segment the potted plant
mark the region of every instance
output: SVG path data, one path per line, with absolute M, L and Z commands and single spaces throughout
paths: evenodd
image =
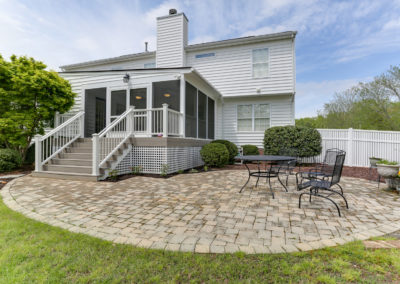
M 390 178 L 397 177 L 399 170 L 400 166 L 397 162 L 385 160 L 381 160 L 377 162 L 377 170 L 380 175 L 385 178 Z
M 378 162 L 382 160 L 382 158 L 372 157 L 369 158 L 371 167 L 376 167 L 377 163 Z

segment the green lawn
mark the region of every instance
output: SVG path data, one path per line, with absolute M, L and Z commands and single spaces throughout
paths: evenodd
M 51 283 L 90 282 L 144 282 L 148 283 L 167 282 L 282 282 L 324 283 L 347 282 L 400 282 L 400 252 L 396 250 L 365 250 L 361 242 L 354 242 L 344 246 L 303 253 L 268 255 L 246 255 L 239 253 L 231 255 L 203 255 L 188 253 L 177 253 L 143 249 L 127 245 L 117 245 L 91 237 L 73 233 L 28 219 L 19 214 L 8 209 L 0 199 L 0 283 L 45 282 Z

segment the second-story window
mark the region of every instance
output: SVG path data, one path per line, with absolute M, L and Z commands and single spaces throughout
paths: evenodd
M 195 57 L 196 59 L 200 59 L 204 58 L 213 57 L 215 56 L 215 53 L 213 52 L 209 53 L 196 54 Z
M 252 52 L 252 62 L 253 78 L 265 78 L 268 76 L 269 72 L 269 49 L 267 48 L 264 48 L 260 49 L 254 49 Z
M 156 68 L 156 66 L 155 62 L 150 62 L 152 63 L 145 63 L 144 66 L 145 69 L 154 68 Z

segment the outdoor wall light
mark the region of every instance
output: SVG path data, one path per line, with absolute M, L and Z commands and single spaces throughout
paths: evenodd
M 168 93 L 167 93 L 163 95 L 165 96 L 164 97 L 170 98 L 169 97 L 172 95 Z
M 130 79 L 130 76 L 127 72 L 123 78 L 123 82 L 125 83 L 128 83 Z

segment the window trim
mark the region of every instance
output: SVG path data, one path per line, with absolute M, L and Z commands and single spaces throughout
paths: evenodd
M 250 103 L 245 103 L 241 104 L 237 104 L 236 107 L 236 132 L 243 133 L 264 133 L 265 130 L 261 131 L 256 131 L 255 128 L 255 106 L 258 105 L 268 105 L 269 107 L 269 117 L 265 117 L 268 119 L 269 119 L 269 127 L 265 129 L 267 129 L 271 127 L 271 104 L 269 103 L 256 103 L 258 104 Z M 252 109 L 251 114 L 252 112 L 252 118 L 251 116 L 252 124 L 252 129 L 250 130 L 239 130 L 238 124 L 239 116 L 238 112 L 239 110 L 239 106 L 245 106 L 247 105 L 251 105 Z
M 252 49 L 251 54 L 251 73 L 252 79 L 262 79 L 269 78 L 270 74 L 270 48 L 268 47 L 261 47 L 263 48 L 258 48 Z M 261 64 L 263 63 L 267 63 L 268 65 L 267 73 L 265 77 L 255 77 L 254 74 L 254 64 Z M 262 62 L 254 63 L 253 60 L 253 52 L 259 50 L 263 50 L 265 49 L 268 51 L 267 62 Z

